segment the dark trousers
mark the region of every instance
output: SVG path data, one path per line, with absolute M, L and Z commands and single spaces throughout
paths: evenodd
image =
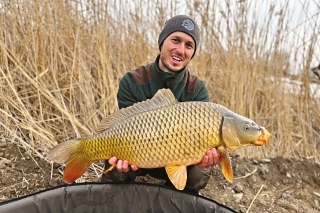
M 126 173 L 122 172 L 118 172 L 115 168 L 114 170 L 102 175 L 101 182 L 130 182 L 134 181 L 136 176 L 144 176 L 148 174 L 152 177 L 159 179 L 165 180 L 165 185 L 170 187 L 174 187 L 167 175 L 167 174 L 164 168 L 155 168 L 153 169 L 140 169 L 136 172 L 130 171 Z M 195 192 L 197 193 L 206 186 L 209 179 L 211 175 L 211 168 L 200 169 L 197 165 L 192 165 L 187 167 L 187 181 L 186 186 L 184 190 Z M 106 162 L 106 169 L 110 166 L 106 160 Z

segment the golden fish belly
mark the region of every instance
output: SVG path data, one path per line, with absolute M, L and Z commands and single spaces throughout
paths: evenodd
M 138 114 L 113 125 L 108 129 L 100 134 L 88 138 L 83 141 L 82 146 L 89 158 L 93 160 L 100 160 L 109 158 L 114 155 L 119 159 L 126 159 L 130 163 L 142 168 L 151 168 L 162 167 L 170 165 L 190 165 L 200 162 L 206 151 L 221 144 L 220 134 L 221 116 L 220 108 L 209 107 L 207 102 L 186 102 L 171 106 Z

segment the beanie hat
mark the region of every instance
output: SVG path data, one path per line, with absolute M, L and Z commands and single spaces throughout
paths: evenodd
M 159 49 L 160 49 L 164 40 L 172 33 L 178 31 L 186 33 L 192 37 L 195 43 L 195 49 L 194 53 L 192 57 L 193 57 L 199 44 L 200 40 L 200 29 L 198 25 L 194 21 L 192 18 L 186 15 L 177 15 L 166 21 L 163 29 L 159 35 L 158 42 Z

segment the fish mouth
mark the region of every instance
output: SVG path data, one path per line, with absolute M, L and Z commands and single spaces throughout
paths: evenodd
M 270 133 L 265 129 L 264 130 L 263 128 L 262 133 L 255 142 L 255 145 L 262 146 L 268 141 L 270 137 Z

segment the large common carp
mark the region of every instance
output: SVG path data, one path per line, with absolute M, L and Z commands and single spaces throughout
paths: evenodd
M 265 128 L 258 125 L 250 119 L 241 116 L 218 104 L 207 102 L 177 102 L 170 89 L 160 89 L 153 98 L 120 110 L 102 120 L 97 134 L 82 138 L 70 140 L 57 145 L 47 155 L 48 159 L 60 163 L 66 162 L 63 178 L 65 182 L 71 183 L 82 175 L 94 161 L 103 160 L 115 156 L 119 159 L 128 160 L 129 164 L 135 165 L 139 168 L 150 168 L 165 167 L 168 177 L 176 188 L 180 190 L 184 189 L 187 177 L 186 166 L 196 164 L 201 161 L 207 150 L 216 147 L 221 157 L 222 171 L 227 180 L 232 181 L 233 175 L 229 153 L 237 148 L 248 145 L 254 145 L 261 146 L 265 144 L 271 135 Z

